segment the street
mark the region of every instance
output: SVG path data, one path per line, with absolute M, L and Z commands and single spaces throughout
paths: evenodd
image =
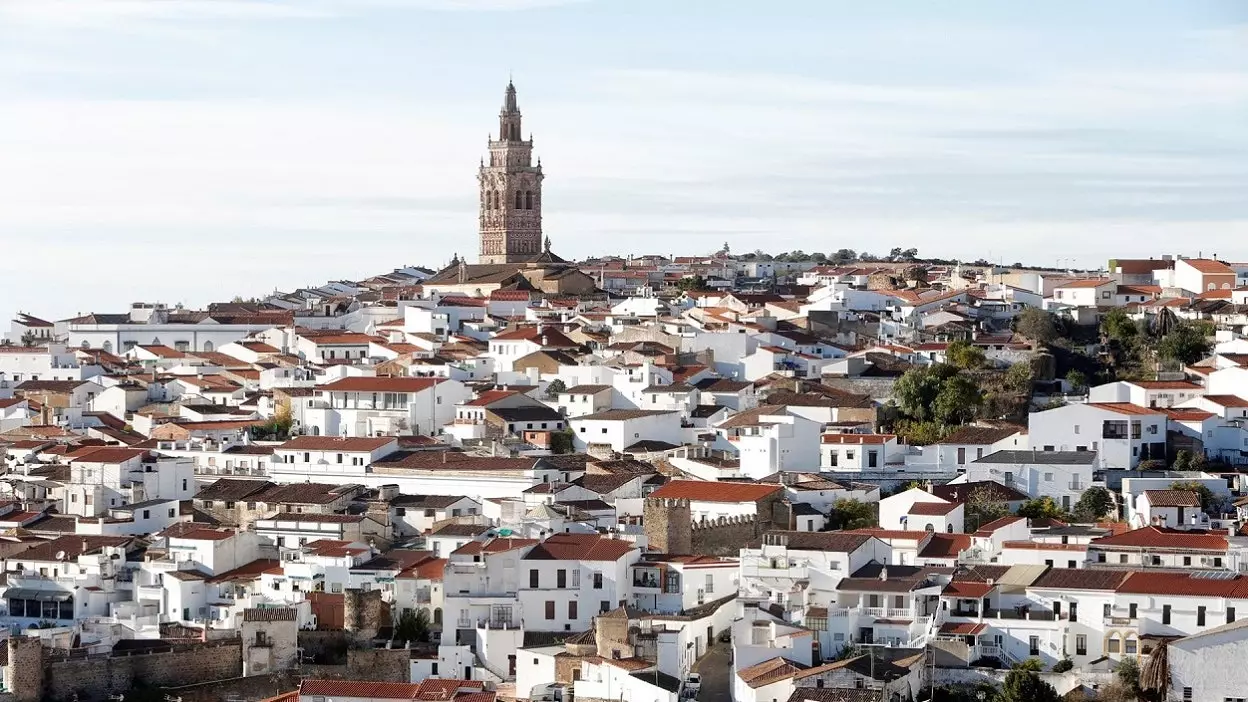
M 731 702 L 732 696 L 731 661 L 731 645 L 724 643 L 716 643 L 697 663 L 694 667 L 694 671 L 700 673 L 702 677 L 701 687 L 697 697 L 698 702 Z

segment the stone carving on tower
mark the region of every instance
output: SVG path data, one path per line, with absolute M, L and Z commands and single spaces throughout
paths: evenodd
M 521 114 L 517 106 L 516 89 L 509 80 L 501 113 L 498 138 L 489 140 L 489 160 L 481 164 L 478 177 L 480 190 L 479 263 L 487 264 L 524 263 L 539 256 L 543 250 L 541 214 L 541 185 L 543 177 L 540 162 L 535 166 L 532 162 L 532 139 L 522 139 Z

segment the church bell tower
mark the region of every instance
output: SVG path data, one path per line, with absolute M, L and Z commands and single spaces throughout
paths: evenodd
M 479 242 L 479 263 L 484 264 L 523 263 L 542 254 L 541 194 L 542 172 L 540 163 L 535 167 L 532 162 L 532 139 L 522 139 L 521 118 L 514 85 L 509 81 L 500 114 L 498 138 L 489 140 L 489 161 L 481 164 L 478 177 L 480 193 Z

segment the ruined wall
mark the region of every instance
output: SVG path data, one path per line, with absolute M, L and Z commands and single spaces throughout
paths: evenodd
M 646 498 L 643 504 L 643 529 L 649 548 L 660 553 L 683 554 L 694 554 L 691 531 L 692 513 L 688 499 Z
M 344 628 L 356 641 L 370 641 L 376 637 L 380 628 L 389 623 L 389 607 L 382 599 L 382 594 L 380 590 L 365 591 L 356 589 L 349 589 L 344 592 Z
M 138 652 L 118 652 L 113 655 L 71 660 L 52 660 L 44 666 L 44 700 L 71 700 L 75 695 L 81 700 L 98 700 L 113 694 L 123 693 L 137 686 L 153 687 L 174 686 L 240 677 L 242 670 L 242 649 L 238 640 L 224 642 L 175 646 L 152 653 Z

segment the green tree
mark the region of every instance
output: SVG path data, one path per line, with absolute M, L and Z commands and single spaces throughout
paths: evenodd
M 1023 503 L 1017 511 L 1018 515 L 1031 519 L 1050 518 L 1059 519 L 1065 516 L 1063 510 L 1051 496 L 1044 496 L 1029 500 Z
M 428 611 L 423 609 L 417 610 L 408 608 L 403 610 L 394 629 L 394 635 L 397 640 L 413 642 L 428 642 L 430 637 L 430 617 Z
M 1034 383 L 1035 374 L 1032 366 L 1030 362 L 1025 361 L 1012 364 L 1005 374 L 1005 385 L 1011 390 L 1017 393 L 1024 394 L 1030 392 Z
M 946 362 L 960 369 L 971 370 L 983 367 L 986 362 L 984 351 L 963 340 L 958 340 L 948 344 L 945 353 Z
M 1222 499 L 1218 496 L 1209 488 L 1203 484 L 1196 481 L 1176 481 L 1170 485 L 1170 490 L 1175 490 L 1195 492 L 1199 497 L 1202 511 L 1215 514 L 1220 511 Z
M 846 249 L 838 249 L 830 258 L 831 262 L 834 263 L 839 264 L 851 262 L 857 260 L 858 256 L 854 250 Z
M 1127 699 L 1135 700 L 1143 693 L 1140 684 L 1141 669 L 1136 657 L 1123 657 L 1114 672 L 1117 679 L 1118 686 L 1126 693 Z
M 1185 365 L 1193 363 L 1199 360 L 1209 353 L 1211 347 L 1205 331 L 1202 327 L 1191 323 L 1185 322 L 1179 324 L 1169 333 L 1165 335 L 1157 345 L 1157 353 L 1161 358 L 1177 362 Z
M 875 503 L 866 503 L 855 500 L 839 499 L 833 504 L 829 519 L 829 528 L 833 530 L 848 530 L 873 527 L 877 525 L 878 520 Z
M 983 400 L 983 394 L 979 387 L 970 379 L 963 375 L 947 379 L 943 384 L 935 400 L 933 411 L 936 420 L 948 425 L 964 424 L 974 419 Z
M 1072 369 L 1066 373 L 1065 379 L 1071 390 L 1076 393 L 1082 394 L 1088 387 L 1088 381 L 1086 375 L 1077 369 Z
M 933 421 L 903 420 L 895 422 L 892 432 L 902 439 L 908 444 L 918 446 L 929 446 L 940 442 L 949 434 L 948 429 Z
M 1106 338 L 1122 342 L 1128 342 L 1134 340 L 1138 335 L 1139 329 L 1136 323 L 1126 313 L 1122 308 L 1113 308 L 1103 318 L 1100 327 L 1101 332 Z
M 995 702 L 1058 702 L 1061 698 L 1054 687 L 1041 679 L 1037 671 L 1030 666 L 1032 659 L 1030 659 L 1012 670 L 1007 674 L 1003 685 L 994 698 Z
M 1044 310 L 1033 307 L 1028 307 L 1016 318 L 1015 329 L 1018 333 L 1038 343 L 1045 344 L 1050 344 L 1058 338 L 1058 329 L 1052 314 Z
M 684 291 L 702 291 L 708 288 L 706 278 L 700 275 L 694 275 L 681 278 L 677 285 L 678 289 Z
M 1084 491 L 1074 506 L 1073 513 L 1075 520 L 1082 522 L 1093 522 L 1107 516 L 1113 508 L 1113 501 L 1112 496 L 1106 488 L 1099 486 L 1093 486 Z
M 935 370 L 936 366 L 923 366 L 909 369 L 896 381 L 893 390 L 893 396 L 898 407 L 905 416 L 921 422 L 934 420 L 933 407 L 944 381 Z
M 565 382 L 561 379 L 557 378 L 548 383 L 545 393 L 546 398 L 557 398 L 559 394 L 567 391 L 567 387 Z

